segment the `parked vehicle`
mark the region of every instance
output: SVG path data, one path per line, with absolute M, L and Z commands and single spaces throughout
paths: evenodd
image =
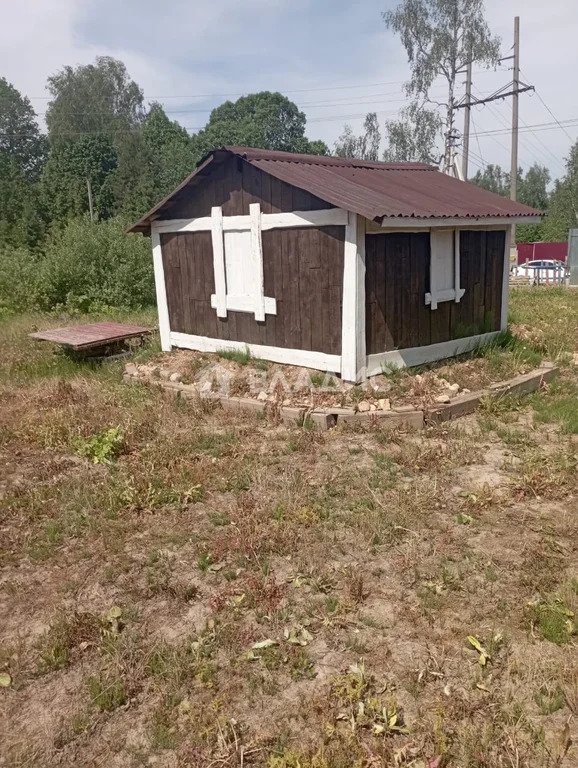
M 565 273 L 565 266 L 562 262 L 554 260 L 536 260 L 529 261 L 514 268 L 513 275 L 517 277 L 527 277 L 530 284 L 559 283 L 563 281 Z

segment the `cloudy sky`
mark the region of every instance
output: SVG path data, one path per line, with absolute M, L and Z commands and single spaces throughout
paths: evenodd
M 47 104 L 46 78 L 64 65 L 88 63 L 98 55 L 111 55 L 124 61 L 132 77 L 143 87 L 146 99 L 161 101 L 169 114 L 193 132 L 205 124 L 211 108 L 226 99 L 262 89 L 279 90 L 295 101 L 307 113 L 309 138 L 323 138 L 331 147 L 347 121 L 358 130 L 367 111 L 377 111 L 381 124 L 406 104 L 402 87 L 409 73 L 402 45 L 384 28 L 380 13 L 398 0 L 367 0 L 358 4 L 341 0 L 181 0 L 22 0 L 4 4 L 0 32 L 0 73 L 28 96 L 41 118 Z M 578 8 L 575 0 L 485 0 L 490 27 L 502 38 L 502 55 L 509 55 L 513 37 L 513 16 L 521 16 L 521 68 L 525 81 L 536 86 L 536 94 L 520 96 L 520 165 L 527 167 L 536 161 L 548 165 L 554 177 L 561 175 L 570 143 L 578 138 L 578 101 L 573 77 L 578 70 Z M 472 171 L 491 161 L 509 167 L 509 128 L 511 99 L 473 109 Z M 503 71 L 487 72 L 474 68 L 474 94 L 488 95 L 512 79 L 505 63 Z M 553 120 L 574 122 L 558 127 Z M 433 92 L 443 94 L 441 85 Z

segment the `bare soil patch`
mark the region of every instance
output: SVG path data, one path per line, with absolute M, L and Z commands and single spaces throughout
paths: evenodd
M 571 346 L 543 351 L 562 365 L 561 381 L 527 398 L 488 403 L 477 414 L 416 433 L 342 426 L 323 434 L 305 427 L 268 427 L 263 420 L 168 397 L 155 389 L 122 386 L 120 365 L 92 371 L 59 367 L 56 376 L 38 352 L 31 369 L 11 345 L 23 342 L 28 325 L 20 318 L 2 338 L 5 360 L 18 360 L 18 375 L 4 377 L 0 414 L 1 499 L 0 671 L 9 685 L 0 688 L 0 738 L 5 766 L 262 766 L 266 768 L 329 768 L 391 766 L 480 768 L 484 766 L 564 767 L 576 764 L 578 697 L 577 627 L 578 595 L 578 448 L 572 403 L 577 368 L 564 358 Z M 567 294 L 534 292 L 530 303 L 522 290 L 514 309 L 526 325 L 537 316 L 547 346 L 556 309 L 549 304 L 575 300 Z M 439 374 L 450 381 L 455 368 L 449 366 Z

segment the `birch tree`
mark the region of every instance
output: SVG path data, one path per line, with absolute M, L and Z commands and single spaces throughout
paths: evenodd
M 407 53 L 411 76 L 405 87 L 407 93 L 419 107 L 429 103 L 445 111 L 442 121 L 444 133 L 444 158 L 447 165 L 452 163 L 452 146 L 455 136 L 456 87 L 462 71 L 469 60 L 487 68 L 497 64 L 499 57 L 500 39 L 492 34 L 484 17 L 484 0 L 403 0 L 396 8 L 383 13 L 384 22 L 400 39 Z M 441 102 L 431 98 L 430 91 L 437 77 L 443 77 L 447 85 L 447 96 L 445 101 Z
M 336 156 L 375 161 L 379 160 L 379 153 L 381 138 L 377 115 L 375 112 L 367 114 L 364 123 L 364 133 L 357 137 L 350 125 L 345 125 L 342 133 L 335 143 L 335 152 Z

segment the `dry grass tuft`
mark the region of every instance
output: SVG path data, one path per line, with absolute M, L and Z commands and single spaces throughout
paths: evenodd
M 12 766 L 119 765 L 263 766 L 268 768 L 441 767 L 571 766 L 576 758 L 572 720 L 578 713 L 578 672 L 575 661 L 578 559 L 576 549 L 577 448 L 574 423 L 578 368 L 566 363 L 577 339 L 578 294 L 539 290 L 514 293 L 512 310 L 519 327 L 539 329 L 514 343 L 420 374 L 393 371 L 383 378 L 383 389 L 421 398 L 433 374 L 474 382 L 504 370 L 530 364 L 533 355 L 557 355 L 565 371 L 559 383 L 527 399 L 495 401 L 481 415 L 429 428 L 421 434 L 340 429 L 320 434 L 309 422 L 295 429 L 120 383 L 121 366 L 86 367 L 62 358 L 26 339 L 32 323 L 45 324 L 45 318 L 3 318 L 0 336 L 0 497 L 2 529 L 0 660 L 3 687 L 2 758 Z M 478 653 L 469 635 L 486 650 Z

